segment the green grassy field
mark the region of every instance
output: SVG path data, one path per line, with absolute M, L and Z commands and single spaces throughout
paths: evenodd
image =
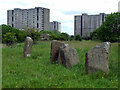
M 81 41 L 83 42 L 75 41 L 67 41 L 64 43 L 68 43 L 68 44 L 76 49 L 80 60 L 81 64 L 77 66 L 73 66 L 73 68 L 71 69 L 67 69 L 64 67 L 60 65 L 56 64 L 51 64 L 50 61 L 50 48 L 51 42 L 49 41 L 41 41 L 34 45 L 33 48 L 33 52 L 31 57 L 25 59 L 23 56 L 23 53 L 24 43 L 18 44 L 14 48 L 6 47 L 2 49 L 2 87 L 5 88 L 117 88 L 118 86 L 118 43 L 112 43 L 110 52 L 109 65 L 109 74 L 101 73 L 101 72 L 94 74 L 88 74 L 88 76 L 85 72 L 85 56 L 86 52 L 96 45 L 100 44 L 102 42 L 90 41 Z

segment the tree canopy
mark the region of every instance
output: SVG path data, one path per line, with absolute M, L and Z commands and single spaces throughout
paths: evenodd
M 120 12 L 115 12 L 117 13 L 112 13 L 106 16 L 105 21 L 106 22 L 103 22 L 101 26 L 95 31 L 91 33 L 91 38 L 94 39 L 99 39 L 103 41 L 107 41 L 114 42 L 118 41 L 120 38 Z

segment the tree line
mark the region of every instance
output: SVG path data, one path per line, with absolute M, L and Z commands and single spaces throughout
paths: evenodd
M 19 43 L 24 42 L 26 37 L 28 36 L 32 38 L 34 42 L 34 44 L 42 38 L 40 36 L 43 34 L 49 34 L 50 36 L 50 40 L 59 40 L 64 41 L 73 40 L 77 40 L 81 41 L 82 39 L 80 35 L 72 36 L 74 35 L 70 36 L 68 36 L 70 35 L 66 33 L 62 33 L 57 30 L 49 31 L 43 30 L 39 32 L 40 31 L 34 28 L 35 27 L 31 28 L 27 28 L 23 30 L 20 30 L 12 27 L 8 25 L 3 24 L 2 26 L 1 24 L 2 30 L 2 43 L 4 43 L 9 46 L 10 45 L 14 44 L 15 43 Z
M 33 39 L 34 43 L 35 43 L 40 40 L 41 37 L 39 37 L 43 34 L 49 34 L 50 36 L 50 40 L 64 40 L 62 41 L 74 40 L 83 41 L 81 40 L 86 38 L 79 36 L 81 35 L 74 35 L 76 36 L 72 35 L 70 37 L 70 35 L 66 33 L 62 33 L 57 30 L 52 31 L 48 31 L 44 30 L 39 32 L 38 30 L 33 27 L 34 28 L 27 28 L 23 30 L 20 30 L 4 24 L 2 25 L 0 25 L 1 28 L 2 26 L 2 43 L 6 43 L 7 45 L 11 45 L 17 42 L 17 43 L 24 42 L 26 37 L 29 36 Z M 120 12 L 115 12 L 117 13 L 112 13 L 106 16 L 105 20 L 100 27 L 95 30 L 96 31 L 91 32 L 89 39 L 94 40 L 99 40 L 103 41 L 116 42 L 120 41 Z

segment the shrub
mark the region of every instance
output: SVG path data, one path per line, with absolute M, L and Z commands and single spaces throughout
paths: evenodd
M 72 34 L 70 37 L 70 40 L 75 40 L 75 38 Z
M 16 35 L 15 37 L 15 33 L 7 33 L 5 34 L 4 35 L 3 41 L 6 43 L 7 46 L 14 44 L 17 40 Z
M 75 35 L 75 40 L 83 41 L 82 40 L 82 39 L 80 35 L 78 34 L 79 35 Z

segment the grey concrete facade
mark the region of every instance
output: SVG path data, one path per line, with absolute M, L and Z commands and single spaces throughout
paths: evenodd
M 54 22 L 50 22 L 50 31 L 57 30 L 60 32 L 61 32 L 61 23 L 56 21 L 52 21 Z
M 83 37 L 89 37 L 90 36 L 90 32 L 92 32 L 101 26 L 101 25 L 105 20 L 105 16 L 108 14 L 101 13 L 98 15 L 89 15 L 85 13 L 81 15 L 76 15 L 74 18 L 74 35 L 77 35 L 78 34 Z
M 7 13 L 7 24 L 13 27 L 20 29 L 29 28 L 31 28 L 36 27 L 34 28 L 39 29 L 39 31 L 44 30 L 48 30 L 50 29 L 49 24 L 50 24 L 49 22 L 50 16 L 49 12 L 50 14 L 50 10 L 46 8 L 38 7 L 34 7 L 36 8 L 26 9 L 22 9 L 16 8 L 13 10 L 8 10 Z

